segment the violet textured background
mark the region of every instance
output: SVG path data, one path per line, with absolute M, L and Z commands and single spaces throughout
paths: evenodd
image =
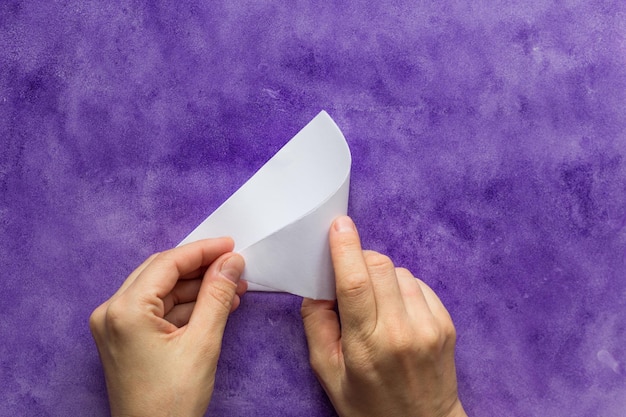
M 470 414 L 478 416 L 626 416 L 626 5 L 622 1 L 332 2 L 315 6 L 309 2 L 149 1 L 0 1 L 0 266 L 0 335 L 0 416 L 106 416 L 108 409 L 102 372 L 86 321 L 91 310 L 113 293 L 130 271 L 152 252 L 174 246 L 246 180 L 321 109 L 326 109 L 342 128 L 354 155 L 350 212 L 361 229 L 365 247 L 383 251 L 431 284 L 448 307 L 460 333 L 457 348 L 460 396 Z M 210 415 L 223 416 L 331 416 L 335 414 L 309 368 L 297 297 L 278 294 L 248 294 L 228 323 Z

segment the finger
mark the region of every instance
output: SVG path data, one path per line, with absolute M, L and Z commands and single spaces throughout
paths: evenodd
M 433 314 L 417 279 L 405 268 L 396 268 L 396 274 L 398 278 L 398 282 L 404 301 L 405 308 L 409 317 L 411 318 L 414 323 L 418 323 L 423 320 L 432 318 Z
M 329 234 L 329 240 L 335 275 L 338 308 L 345 335 L 349 337 L 353 334 L 370 335 L 376 324 L 376 304 L 372 285 L 361 247 L 359 236 L 354 224 L 349 217 L 344 216 L 335 220 Z
M 164 319 L 173 324 L 179 328 L 187 325 L 196 303 L 195 301 L 174 305 L 166 315 L 165 313 Z M 237 309 L 240 304 L 240 299 L 238 295 L 234 297 L 233 303 L 231 309 L 231 313 Z
M 334 309 L 335 301 L 319 300 L 315 300 L 304 298 L 301 307 L 301 313 L 306 337 L 309 350 L 309 355 L 311 366 L 317 374 L 324 375 L 331 368 L 338 366 L 341 362 L 341 344 L 340 340 L 341 336 L 339 321 L 336 313 Z
M 377 252 L 365 250 L 363 254 L 372 284 L 376 301 L 377 316 L 377 320 L 384 320 L 388 322 L 395 322 L 402 320 L 406 317 L 406 312 L 396 273 L 396 270 L 390 258 Z
M 241 299 L 239 295 L 235 293 L 229 313 L 231 313 L 235 311 L 239 306 L 241 302 Z
M 188 279 L 183 281 L 181 276 L 181 281 L 178 281 L 170 293 L 163 298 L 164 309 L 166 314 L 174 307 L 179 304 L 195 301 L 198 296 L 202 283 L 202 279 Z M 248 289 L 248 282 L 244 280 L 240 280 L 237 284 L 236 294 L 240 297 L 245 294 Z M 234 312 L 239 304 L 232 309 Z M 203 268 L 205 273 L 207 268 Z
M 192 279 L 194 280 L 179 281 L 175 286 L 171 293 L 163 299 L 165 315 L 165 319 L 180 327 L 188 322 L 200 289 L 202 281 L 201 279 Z M 236 310 L 240 303 L 240 297 L 247 291 L 247 282 L 241 279 L 237 285 L 236 295 L 231 308 L 231 313 Z M 185 314 L 181 316 L 182 313 L 178 306 L 184 308 Z M 175 322 L 169 319 L 173 317 Z
M 204 274 L 208 268 L 208 266 L 203 266 L 191 272 L 181 276 L 180 277 L 179 279 L 193 279 L 198 278 L 204 275 Z
M 451 316 L 435 292 L 424 282 L 416 278 L 415 280 L 418 284 L 433 315 L 433 317 L 438 326 L 444 341 L 444 348 L 454 351 L 454 348 L 456 340 L 456 331 Z
M 137 277 L 129 288 L 139 294 L 152 294 L 160 298 L 165 297 L 172 289 L 181 276 L 185 276 L 203 267 L 208 266 L 221 255 L 233 250 L 234 244 L 231 238 L 215 238 L 196 241 L 158 254 Z
M 187 324 L 195 306 L 195 301 L 176 305 L 164 316 L 164 319 L 173 324 L 178 328 L 182 327 Z
M 435 317 L 444 321 L 452 321 L 449 313 L 443 304 L 440 299 L 436 294 L 426 283 L 419 279 L 415 278 L 423 293 L 426 301 L 430 309 Z
M 236 293 L 241 274 L 244 268 L 244 259 L 238 254 L 228 253 L 217 259 L 208 269 L 202 281 L 195 308 L 189 320 L 189 330 L 198 337 L 199 343 L 218 342 L 221 346 L 221 341 L 228 316 L 232 309 L 234 304 L 239 298 Z
M 169 313 L 171 309 L 180 304 L 192 302 L 196 300 L 202 281 L 201 279 L 178 281 L 170 293 L 163 298 L 164 312 L 166 316 Z
M 237 284 L 236 294 L 240 297 L 244 295 L 246 292 L 248 288 L 248 282 L 245 280 L 241 279 Z

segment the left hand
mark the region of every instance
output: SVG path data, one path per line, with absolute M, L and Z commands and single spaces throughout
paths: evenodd
M 230 312 L 234 311 L 240 303 L 240 297 L 246 290 L 247 284 L 239 279 L 244 267 L 244 260 L 240 255 L 232 253 L 234 243 L 229 237 L 199 241 L 153 255 L 134 271 L 113 296 L 94 311 L 90 318 L 90 325 L 103 364 L 112 416 L 202 416 L 206 411 L 213 392 L 215 374 L 225 325 Z

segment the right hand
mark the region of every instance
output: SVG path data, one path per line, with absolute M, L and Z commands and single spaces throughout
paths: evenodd
M 341 325 L 332 301 L 303 300 L 301 311 L 310 354 L 311 365 L 336 410 L 340 416 L 455 417 L 466 416 L 458 396 L 454 358 L 455 330 L 449 314 L 435 293 L 424 283 L 416 278 L 406 269 L 396 268 L 389 258 L 376 252 L 362 250 L 356 227 L 349 217 L 341 217 L 334 222 L 329 238 L 336 278 L 337 301 Z

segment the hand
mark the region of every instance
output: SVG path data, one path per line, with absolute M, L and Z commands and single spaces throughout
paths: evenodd
M 329 238 L 336 278 L 337 300 L 341 326 L 332 301 L 303 300 L 302 312 L 312 368 L 340 416 L 456 417 L 466 415 L 458 398 L 454 359 L 455 329 L 448 313 L 435 293 L 406 269 L 396 268 L 387 256 L 371 251 L 362 251 L 359 237 L 353 222 L 347 216 L 336 220 L 331 229 Z
M 239 279 L 244 266 L 243 257 L 232 252 L 234 244 L 231 238 L 220 238 L 199 241 L 151 256 L 131 274 L 115 294 L 93 312 L 90 318 L 90 325 L 103 364 L 112 416 L 201 416 L 206 412 L 213 390 L 215 373 L 225 326 L 229 313 L 236 309 L 248 285 Z

